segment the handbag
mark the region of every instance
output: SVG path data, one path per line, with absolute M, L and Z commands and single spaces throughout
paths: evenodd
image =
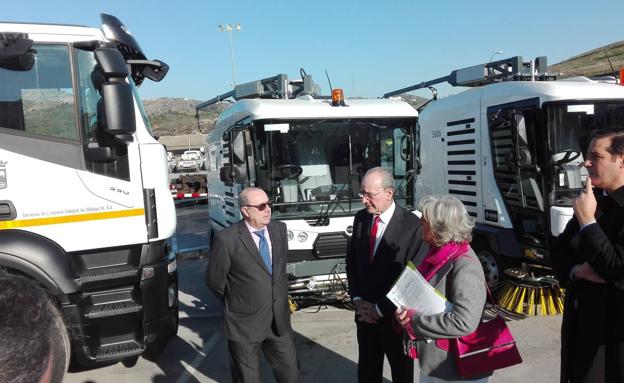
M 441 339 L 436 340 L 437 347 L 454 354 L 455 360 L 459 375 L 463 378 L 470 378 L 481 375 L 487 375 L 493 371 L 522 363 L 522 359 L 514 339 L 505 321 L 501 316 L 497 315 L 494 319 L 481 323 L 473 333 L 459 338 Z M 486 283 L 487 298 L 488 302 L 494 305 L 496 304 Z M 464 254 L 449 258 L 447 262 L 453 261 Z M 434 272 L 443 266 L 439 265 Z
M 486 322 L 481 322 L 476 331 L 468 335 L 454 339 L 454 349 L 455 359 L 458 371 L 461 377 L 466 378 L 487 374 L 493 371 L 522 363 L 522 359 L 517 348 L 516 343 L 511 333 L 504 320 L 501 316 L 497 316 L 493 319 Z

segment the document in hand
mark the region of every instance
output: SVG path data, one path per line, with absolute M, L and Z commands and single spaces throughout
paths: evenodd
M 416 311 L 420 315 L 428 315 L 451 311 L 453 306 L 443 295 L 427 282 L 417 269 L 413 263 L 409 262 L 407 266 L 394 284 L 387 296 L 397 307 L 405 306 Z

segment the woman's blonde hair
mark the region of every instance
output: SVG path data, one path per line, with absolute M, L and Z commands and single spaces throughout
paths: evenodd
M 455 197 L 448 195 L 442 196 L 425 196 L 420 200 L 419 208 L 422 213 L 422 217 L 429 225 L 433 234 L 435 244 L 441 246 L 450 242 L 460 243 L 465 241 L 470 242 L 472 239 L 472 230 L 474 227 L 474 221 L 470 218 L 466 209 L 462 202 Z

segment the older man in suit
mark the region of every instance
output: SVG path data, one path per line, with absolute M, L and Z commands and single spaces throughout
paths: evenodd
M 287 248 L 287 233 L 285 224 L 277 221 L 271 221 L 271 205 L 267 195 L 262 189 L 250 187 L 242 191 L 239 196 L 239 205 L 244 219 L 216 234 L 213 244 L 207 272 L 207 285 L 224 304 L 223 328 L 228 341 L 232 378 L 234 382 L 260 382 L 260 351 L 262 351 L 272 367 L 277 382 L 297 382 L 299 375 L 299 366 L 290 319 L 286 268 Z
M 382 382 L 384 354 L 389 360 L 393 382 L 413 382 L 413 361 L 402 353 L 402 336 L 393 329 L 392 321 L 396 307 L 386 297 L 394 282 L 410 260 L 417 265 L 424 257 L 428 249 L 423 240 L 421 223 L 418 217 L 408 210 L 395 204 L 394 199 L 394 179 L 391 173 L 380 167 L 369 169 L 362 180 L 360 196 L 365 208 L 357 213 L 354 219 L 353 232 L 346 260 L 350 295 L 356 308 L 355 317 L 356 321 L 359 357 L 358 362 L 358 382 Z
M 584 164 L 588 171 L 586 187 L 573 203 L 574 216 L 558 239 L 551 255 L 562 285 L 566 287 L 565 306 L 562 327 L 561 383 L 593 382 L 624 382 L 624 128 L 611 128 L 594 132 Z M 592 191 L 592 185 L 598 187 Z

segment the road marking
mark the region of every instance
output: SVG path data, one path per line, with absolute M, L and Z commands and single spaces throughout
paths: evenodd
M 191 376 L 195 376 L 195 373 L 201 374 L 197 369 L 211 349 L 215 345 L 219 338 L 219 331 L 215 331 L 215 332 L 206 343 L 201 351 L 198 351 L 198 355 L 194 358 L 190 365 L 186 365 L 188 364 L 181 359 L 181 363 L 185 370 L 179 377 L 176 381 L 176 383 L 186 383 Z

